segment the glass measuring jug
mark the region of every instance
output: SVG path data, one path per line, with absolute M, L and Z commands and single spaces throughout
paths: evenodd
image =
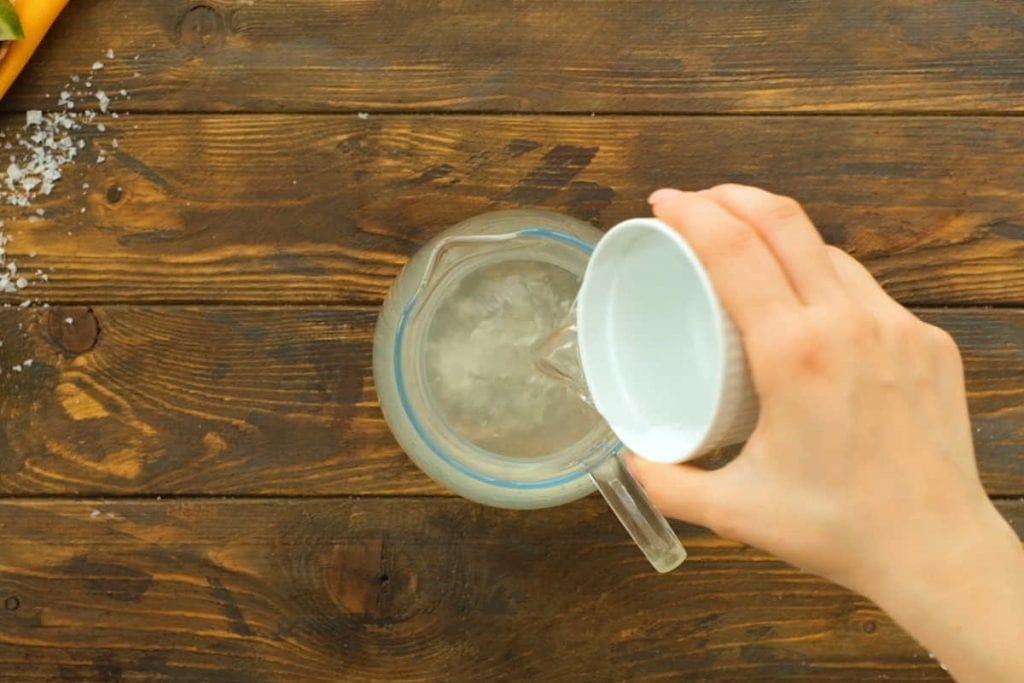
M 622 462 L 623 447 L 597 413 L 565 383 L 538 370 L 536 361 L 542 345 L 568 316 L 591 251 L 601 234 L 584 222 L 544 211 L 520 210 L 485 213 L 448 229 L 423 248 L 403 270 L 392 287 L 379 318 L 374 345 L 374 375 L 384 415 L 394 435 L 412 460 L 432 478 L 464 497 L 495 507 L 539 508 L 562 504 L 598 490 L 657 571 L 669 571 L 685 559 L 685 552 L 664 518 L 653 508 Z

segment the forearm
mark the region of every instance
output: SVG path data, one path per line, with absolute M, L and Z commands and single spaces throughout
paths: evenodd
M 951 532 L 939 557 L 925 565 L 896 571 L 870 596 L 939 660 L 955 679 L 963 683 L 1018 683 L 1024 680 L 1024 547 L 1008 524 L 993 510 L 992 517 L 973 529 Z

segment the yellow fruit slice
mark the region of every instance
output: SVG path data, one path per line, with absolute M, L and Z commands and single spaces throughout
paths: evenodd
M 9 0 L 0 0 L 0 41 L 17 40 L 24 38 L 24 32 L 17 13 L 11 1 Z
M 0 99 L 4 95 L 42 40 L 48 30 L 69 0 L 18 0 L 17 5 L 25 35 L 24 39 L 9 42 L 4 45 L 10 49 L 0 62 Z

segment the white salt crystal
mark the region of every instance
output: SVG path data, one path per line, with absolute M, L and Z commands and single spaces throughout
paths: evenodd
M 19 373 L 22 372 L 22 366 L 19 364 L 12 366 L 12 370 Z
M 104 63 L 100 61 L 95 61 L 92 66 L 92 70 L 100 70 L 104 68 Z
M 38 125 L 42 123 L 42 110 L 28 110 L 26 113 L 26 126 L 31 125 Z
M 28 285 L 28 281 L 23 277 L 16 279 L 15 285 L 19 289 L 25 289 Z
M 113 49 L 108 48 L 105 54 L 107 59 L 114 59 L 114 53 Z
M 105 113 L 107 112 L 110 100 L 109 98 L 103 90 L 96 90 L 95 96 L 99 103 L 99 108 L 101 112 Z
M 23 361 L 22 365 L 27 368 L 33 367 L 32 366 L 34 362 L 34 359 L 28 359 L 24 361 Z
M 64 319 L 64 322 L 69 325 L 71 325 L 74 323 L 74 319 L 72 317 L 68 317 Z
M 366 120 L 370 117 L 368 112 L 359 112 L 357 115 L 358 118 L 362 120 Z
M 105 132 L 106 128 L 104 124 L 101 123 L 97 125 L 97 130 L 100 132 Z

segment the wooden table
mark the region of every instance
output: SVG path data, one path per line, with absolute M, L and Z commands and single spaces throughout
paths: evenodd
M 70 6 L 0 109 L 9 134 L 63 84 L 112 48 L 101 82 L 130 90 L 129 116 L 110 123 L 121 144 L 104 166 L 84 161 L 69 169 L 37 220 L 11 207 L 0 208 L 26 265 L 49 272 L 49 281 L 28 291 L 53 307 L 0 308 L 0 679 L 4 681 L 807 680 L 944 680 L 938 665 L 871 603 L 753 550 L 679 524 L 692 559 L 668 577 L 654 574 L 599 499 L 534 513 L 490 510 L 452 497 L 411 466 L 390 436 L 377 406 L 370 366 L 374 316 L 390 281 L 415 249 L 445 226 L 489 209 L 536 204 L 607 226 L 646 211 L 645 194 L 664 184 L 697 188 L 728 180 L 755 183 L 800 197 L 828 240 L 858 255 L 896 297 L 956 336 L 963 348 L 978 452 L 986 487 L 1004 513 L 1024 532 L 1024 116 L 1024 5 L 1014 0 L 830 0 L 582 1 L 78 0 Z M 20 374 L 7 370 L 25 357 L 36 362 Z

